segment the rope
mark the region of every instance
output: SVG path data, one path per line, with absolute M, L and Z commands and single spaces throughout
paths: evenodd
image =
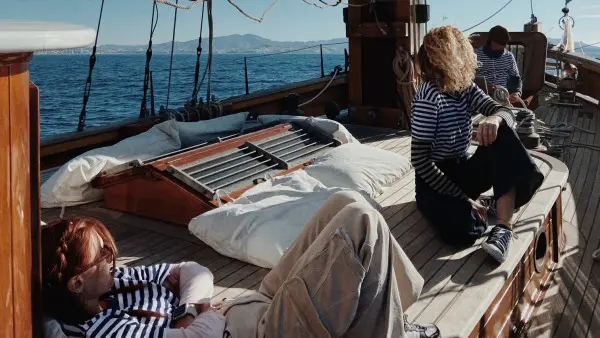
M 170 98 L 171 83 L 172 71 L 174 48 L 176 30 L 177 18 L 178 9 L 179 8 L 175 7 L 174 17 L 173 28 L 171 45 L 170 60 L 169 72 L 167 94 L 166 105 L 167 109 L 168 109 Z M 179 0 L 176 0 L 176 4 L 177 4 Z
M 226 0 L 242 14 L 248 18 L 252 20 L 256 21 L 260 23 L 264 20 L 265 15 L 280 1 L 278 0 L 274 0 L 264 12 L 260 18 L 255 17 L 247 13 L 242 9 L 236 3 L 231 0 Z M 211 1 L 213 0 L 209 0 L 207 1 Z
M 153 0 L 156 2 L 170 6 L 175 8 L 176 9 L 189 10 L 197 6 L 198 4 L 203 3 L 206 1 L 211 1 L 209 0 L 195 0 L 194 3 L 188 6 L 179 5 L 177 0 L 176 1 L 176 3 L 173 3 L 167 0 Z
M 89 96 L 91 91 L 93 69 L 96 61 L 96 55 L 97 45 L 103 11 L 104 4 L 104 0 L 102 0 L 101 5 L 97 27 L 95 40 L 91 55 L 89 61 L 89 71 L 85 86 L 84 88 L 83 103 L 82 109 L 80 113 L 77 130 L 78 132 L 82 131 L 85 127 L 86 115 L 86 107 L 89 100 Z
M 465 32 L 477 27 L 482 24 L 486 22 L 495 16 L 499 13 L 510 4 L 513 0 L 509 0 L 507 3 L 494 13 L 485 19 L 478 23 L 468 28 L 463 30 L 463 32 Z
M 393 69 L 396 76 L 396 88 L 398 96 L 398 106 L 403 108 L 403 114 L 400 118 L 403 129 L 410 131 L 412 101 L 416 93 L 416 86 L 414 72 L 414 65 L 410 54 L 399 45 L 396 49 L 396 55 L 393 62 Z
M 197 100 L 197 97 L 199 89 L 198 82 L 199 78 L 200 62 L 202 50 L 202 39 L 203 27 L 205 7 L 205 2 L 203 2 L 201 20 L 199 36 L 198 41 L 198 46 L 196 50 L 197 54 L 194 77 L 194 89 L 192 95 L 192 103 L 195 104 Z
M 152 43 L 153 35 L 155 31 L 158 21 L 158 7 L 155 1 L 153 3 L 152 19 L 151 21 L 150 34 L 148 46 L 146 53 L 146 60 L 144 78 L 143 96 L 140 108 L 139 118 L 148 118 L 147 101 L 147 93 L 151 75 L 150 66 L 152 55 Z M 152 109 L 152 113 L 154 116 L 154 109 Z M 152 102 L 154 99 L 153 94 L 152 96 Z
M 299 108 L 308 104 L 309 104 L 315 100 L 326 91 L 338 74 L 342 69 L 341 66 L 336 66 L 333 72 L 332 73 L 330 81 L 327 84 L 318 94 L 311 99 L 303 103 L 298 105 Z

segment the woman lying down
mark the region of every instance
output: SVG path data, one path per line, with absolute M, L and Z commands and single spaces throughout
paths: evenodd
M 58 320 L 68 337 L 204 337 L 382 337 L 440 337 L 436 325 L 407 324 L 403 311 L 418 299 L 424 281 L 391 234 L 383 217 L 356 192 L 342 192 L 334 195 L 307 224 L 299 237 L 264 279 L 258 291 L 250 295 L 212 305 L 213 277 L 209 270 L 195 263 L 163 264 L 146 267 L 114 267 L 117 251 L 113 237 L 101 222 L 90 218 L 77 218 L 61 220 L 43 227 L 42 233 L 44 300 L 46 314 Z

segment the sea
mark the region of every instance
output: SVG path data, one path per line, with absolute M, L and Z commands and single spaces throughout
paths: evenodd
M 89 72 L 89 55 L 77 54 L 40 54 L 33 57 L 30 67 L 30 78 L 40 89 L 41 138 L 76 131 L 83 104 L 84 89 Z M 86 109 L 86 128 L 105 125 L 138 117 L 143 94 L 144 73 L 146 58 L 144 54 L 98 54 L 92 73 L 92 86 Z M 255 54 L 247 56 L 248 85 L 250 93 L 268 88 L 319 77 L 321 76 L 321 61 L 320 54 L 288 54 L 266 55 Z M 169 96 L 168 108 L 182 107 L 185 102 L 191 100 L 194 88 L 196 54 L 174 54 L 173 59 L 169 91 L 170 54 L 154 54 L 151 60 L 156 111 L 162 106 L 167 106 L 167 96 Z M 211 83 L 211 93 L 219 100 L 246 94 L 244 55 L 238 54 L 214 54 L 213 59 L 213 67 Z M 323 54 L 323 60 L 325 75 L 331 73 L 337 65 L 344 66 L 344 54 Z M 206 64 L 206 55 L 202 55 L 200 63 L 200 79 Z M 206 79 L 200 90 L 199 97 L 206 97 Z
M 31 78 L 40 88 L 41 122 L 41 138 L 76 131 L 79 115 L 82 109 L 84 88 L 89 72 L 89 55 L 79 54 L 38 54 L 33 57 L 30 68 Z M 98 54 L 93 70 L 91 91 L 86 109 L 86 127 L 104 126 L 113 123 L 138 117 L 143 94 L 143 84 L 146 58 L 144 54 Z M 247 55 L 248 86 L 250 92 L 314 78 L 321 76 L 321 63 L 320 54 L 293 54 L 257 54 Z M 151 61 L 154 89 L 156 111 L 162 106 L 167 107 L 167 95 L 169 108 L 182 107 L 184 103 L 193 97 L 196 54 L 174 54 L 169 88 L 169 71 L 171 63 L 169 54 L 154 54 Z M 214 54 L 213 59 L 213 69 L 211 83 L 211 93 L 219 100 L 245 94 L 245 77 L 244 54 Z M 331 73 L 336 65 L 344 66 L 344 54 L 324 54 L 323 59 L 325 74 Z M 202 55 L 200 65 L 200 78 L 206 64 L 206 55 Z M 206 97 L 206 79 L 201 87 L 199 97 Z M 600 54 L 592 55 L 587 55 L 600 58 Z M 148 98 L 148 109 L 151 104 Z

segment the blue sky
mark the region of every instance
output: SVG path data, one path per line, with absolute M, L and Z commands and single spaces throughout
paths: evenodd
M 246 18 L 224 0 L 214 0 L 215 36 L 249 33 L 280 41 L 304 41 L 345 37 L 345 29 L 342 18 L 342 6 L 321 9 L 308 5 L 301 0 L 282 0 L 267 15 L 262 23 L 257 23 Z M 58 21 L 80 24 L 95 28 L 101 1 L 97 0 L 0 0 L 0 19 L 8 19 L 46 21 Z M 151 0 L 105 0 L 105 10 L 99 39 L 101 44 L 146 44 L 148 38 L 152 4 Z M 507 2 L 503 0 L 428 0 L 431 7 L 431 20 L 428 27 L 451 24 L 463 29 L 480 21 L 494 12 Z M 582 40 L 588 43 L 600 42 L 600 5 L 598 0 L 573 0 L 569 5 L 572 15 L 576 21 L 574 32 L 576 40 Z M 485 31 L 497 24 L 501 24 L 513 31 L 521 31 L 524 23 L 528 21 L 531 13 L 529 0 L 514 0 L 506 9 L 489 21 L 472 31 Z M 544 23 L 544 32 L 550 37 L 559 37 L 562 33 L 557 23 L 565 0 L 533 0 L 534 12 L 540 21 Z M 189 11 L 179 11 L 176 40 L 183 41 L 197 38 L 200 23 L 201 5 Z M 174 8 L 159 4 L 159 21 L 154 42 L 171 41 Z M 272 0 L 234 0 L 237 4 L 252 15 L 259 17 Z M 182 4 L 190 4 L 188 0 L 181 0 Z

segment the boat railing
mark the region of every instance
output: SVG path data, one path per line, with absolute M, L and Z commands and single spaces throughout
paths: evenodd
M 595 58 L 578 53 L 568 52 L 563 52 L 555 47 L 548 49 L 547 55 L 548 59 L 547 64 L 546 81 L 556 84 L 561 77 L 564 66 L 567 63 L 574 65 L 577 69 L 575 92 L 591 97 L 595 100 L 600 101 L 600 60 Z
M 343 45 L 348 45 L 348 41 L 342 42 L 326 43 L 318 44 L 302 47 L 279 52 L 265 54 L 249 55 L 243 57 L 244 65 L 245 93 L 246 95 L 250 94 L 249 83 L 248 60 L 253 58 L 274 56 L 278 55 L 296 53 L 300 52 L 314 49 L 319 48 L 321 77 L 325 77 L 325 69 L 323 48 L 324 46 Z M 345 71 L 348 71 L 347 49 L 345 49 Z

